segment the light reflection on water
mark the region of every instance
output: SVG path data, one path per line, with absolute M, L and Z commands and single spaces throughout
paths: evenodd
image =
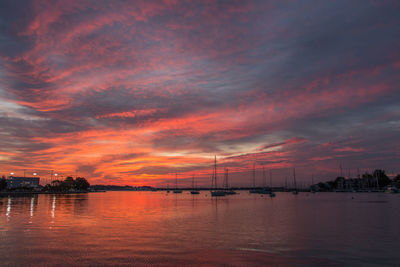
M 372 265 L 399 264 L 398 248 L 400 215 L 398 211 L 400 195 L 374 193 L 368 194 L 327 193 L 310 194 L 302 193 L 296 196 L 288 193 L 278 193 L 276 198 L 245 193 L 221 198 L 211 198 L 208 191 L 199 195 L 181 194 L 168 194 L 164 192 L 107 192 L 101 193 L 58 195 L 46 195 L 0 198 L 0 256 L 4 265 L 60 264 L 85 265 L 124 265 L 139 264 L 170 265 L 193 264 L 216 265 L 226 264 L 242 266 L 247 265 L 317 265 Z

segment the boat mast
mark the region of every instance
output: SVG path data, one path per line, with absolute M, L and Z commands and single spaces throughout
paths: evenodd
M 285 188 L 287 191 L 288 185 L 288 178 L 286 173 L 285 178 Z
M 272 189 L 272 171 L 270 168 L 269 172 L 270 176 L 270 189 Z
M 263 187 L 266 188 L 266 180 L 265 169 L 263 165 Z
M 214 164 L 212 176 L 212 183 L 211 188 L 215 190 L 216 190 L 217 186 L 217 175 L 216 170 L 217 172 L 216 163 L 216 157 L 215 155 Z
M 225 171 L 224 184 L 225 189 L 228 189 L 229 185 L 228 184 L 228 168 L 225 168 Z
M 295 191 L 297 191 L 296 176 L 295 172 L 295 168 L 293 168 L 293 172 L 294 182 Z
M 255 190 L 255 161 L 253 164 L 253 187 Z
M 216 156 L 215 154 L 214 167 L 214 171 L 215 185 L 215 189 L 217 189 L 217 167 L 216 160 Z
M 177 172 L 176 174 L 175 185 L 175 189 L 178 189 L 177 176 Z

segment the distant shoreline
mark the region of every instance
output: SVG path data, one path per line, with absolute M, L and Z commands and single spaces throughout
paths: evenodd
M 162 189 L 146 190 L 139 190 L 121 189 L 99 190 L 87 191 L 65 192 L 43 192 L 39 191 L 25 192 L 0 192 L 0 197 L 15 196 L 20 196 L 43 195 L 63 195 L 80 194 L 95 193 L 114 192 L 122 191 L 127 192 L 163 192 L 172 191 L 175 189 L 166 189 Z M 304 190 L 299 190 L 296 192 L 303 193 L 363 193 L 361 194 L 370 193 L 383 193 L 386 191 L 384 190 L 359 191 L 347 191 L 343 190 L 329 191 L 323 191 L 315 192 Z M 295 190 L 272 190 L 273 192 L 282 193 L 291 193 Z M 207 189 L 204 188 L 200 189 L 196 190 L 202 192 L 207 191 L 213 191 L 213 189 Z M 188 192 L 192 191 L 194 189 L 186 188 L 180 189 L 180 190 Z M 235 191 L 248 191 L 249 189 L 240 188 L 242 189 L 232 189 Z
M 93 193 L 98 191 L 88 191 L 70 192 L 43 192 L 39 191 L 35 192 L 36 191 L 28 192 L 14 192 L 8 191 L 10 192 L 0 192 L 0 197 L 9 196 L 22 196 L 35 195 L 44 194 L 48 195 L 52 195 L 57 194 L 55 195 L 73 194 L 78 194 Z

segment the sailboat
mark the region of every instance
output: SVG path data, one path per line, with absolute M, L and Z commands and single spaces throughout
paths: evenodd
M 270 192 L 269 193 L 270 197 L 275 197 L 276 196 L 274 192 L 272 190 L 272 171 L 270 168 Z
M 263 165 L 263 188 L 261 189 L 255 189 L 251 192 L 262 194 L 270 194 L 270 190 L 271 189 L 267 188 L 266 184 L 266 180 L 265 169 Z M 254 177 L 253 180 L 255 180 Z
M 193 174 L 192 181 L 192 189 L 190 193 L 193 194 L 200 194 L 200 193 L 195 187 L 194 175 Z
M 215 155 L 214 166 L 212 180 L 212 188 L 215 190 L 211 191 L 211 196 L 225 196 L 225 191 L 217 190 L 217 172 L 216 161 L 216 157 Z
M 296 181 L 295 168 L 293 168 L 293 172 L 294 182 L 294 188 L 295 186 L 293 193 L 293 194 L 297 195 L 298 193 Z
M 167 184 L 167 193 L 170 193 L 169 185 L 169 181 Z
M 288 178 L 286 174 L 285 177 L 285 186 L 284 191 L 287 192 L 288 192 Z
M 314 185 L 314 174 L 312 174 L 312 184 L 310 188 L 311 188 L 311 192 L 314 193 L 316 193 Z
M 253 189 L 249 190 L 249 193 L 253 193 L 251 194 L 257 193 L 261 193 L 261 190 L 257 190 L 255 187 L 255 162 L 253 165 Z
M 229 188 L 228 175 L 228 168 L 225 168 L 224 186 L 226 196 L 227 195 L 232 195 L 237 193 Z
M 175 190 L 174 188 L 173 193 L 182 193 L 182 190 L 178 189 L 177 178 L 177 174 L 176 172 L 175 186 Z

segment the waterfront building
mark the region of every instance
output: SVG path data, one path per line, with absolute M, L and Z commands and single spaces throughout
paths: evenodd
M 6 179 L 7 183 L 7 188 L 11 189 L 23 187 L 39 187 L 40 177 L 20 177 L 10 176 Z

